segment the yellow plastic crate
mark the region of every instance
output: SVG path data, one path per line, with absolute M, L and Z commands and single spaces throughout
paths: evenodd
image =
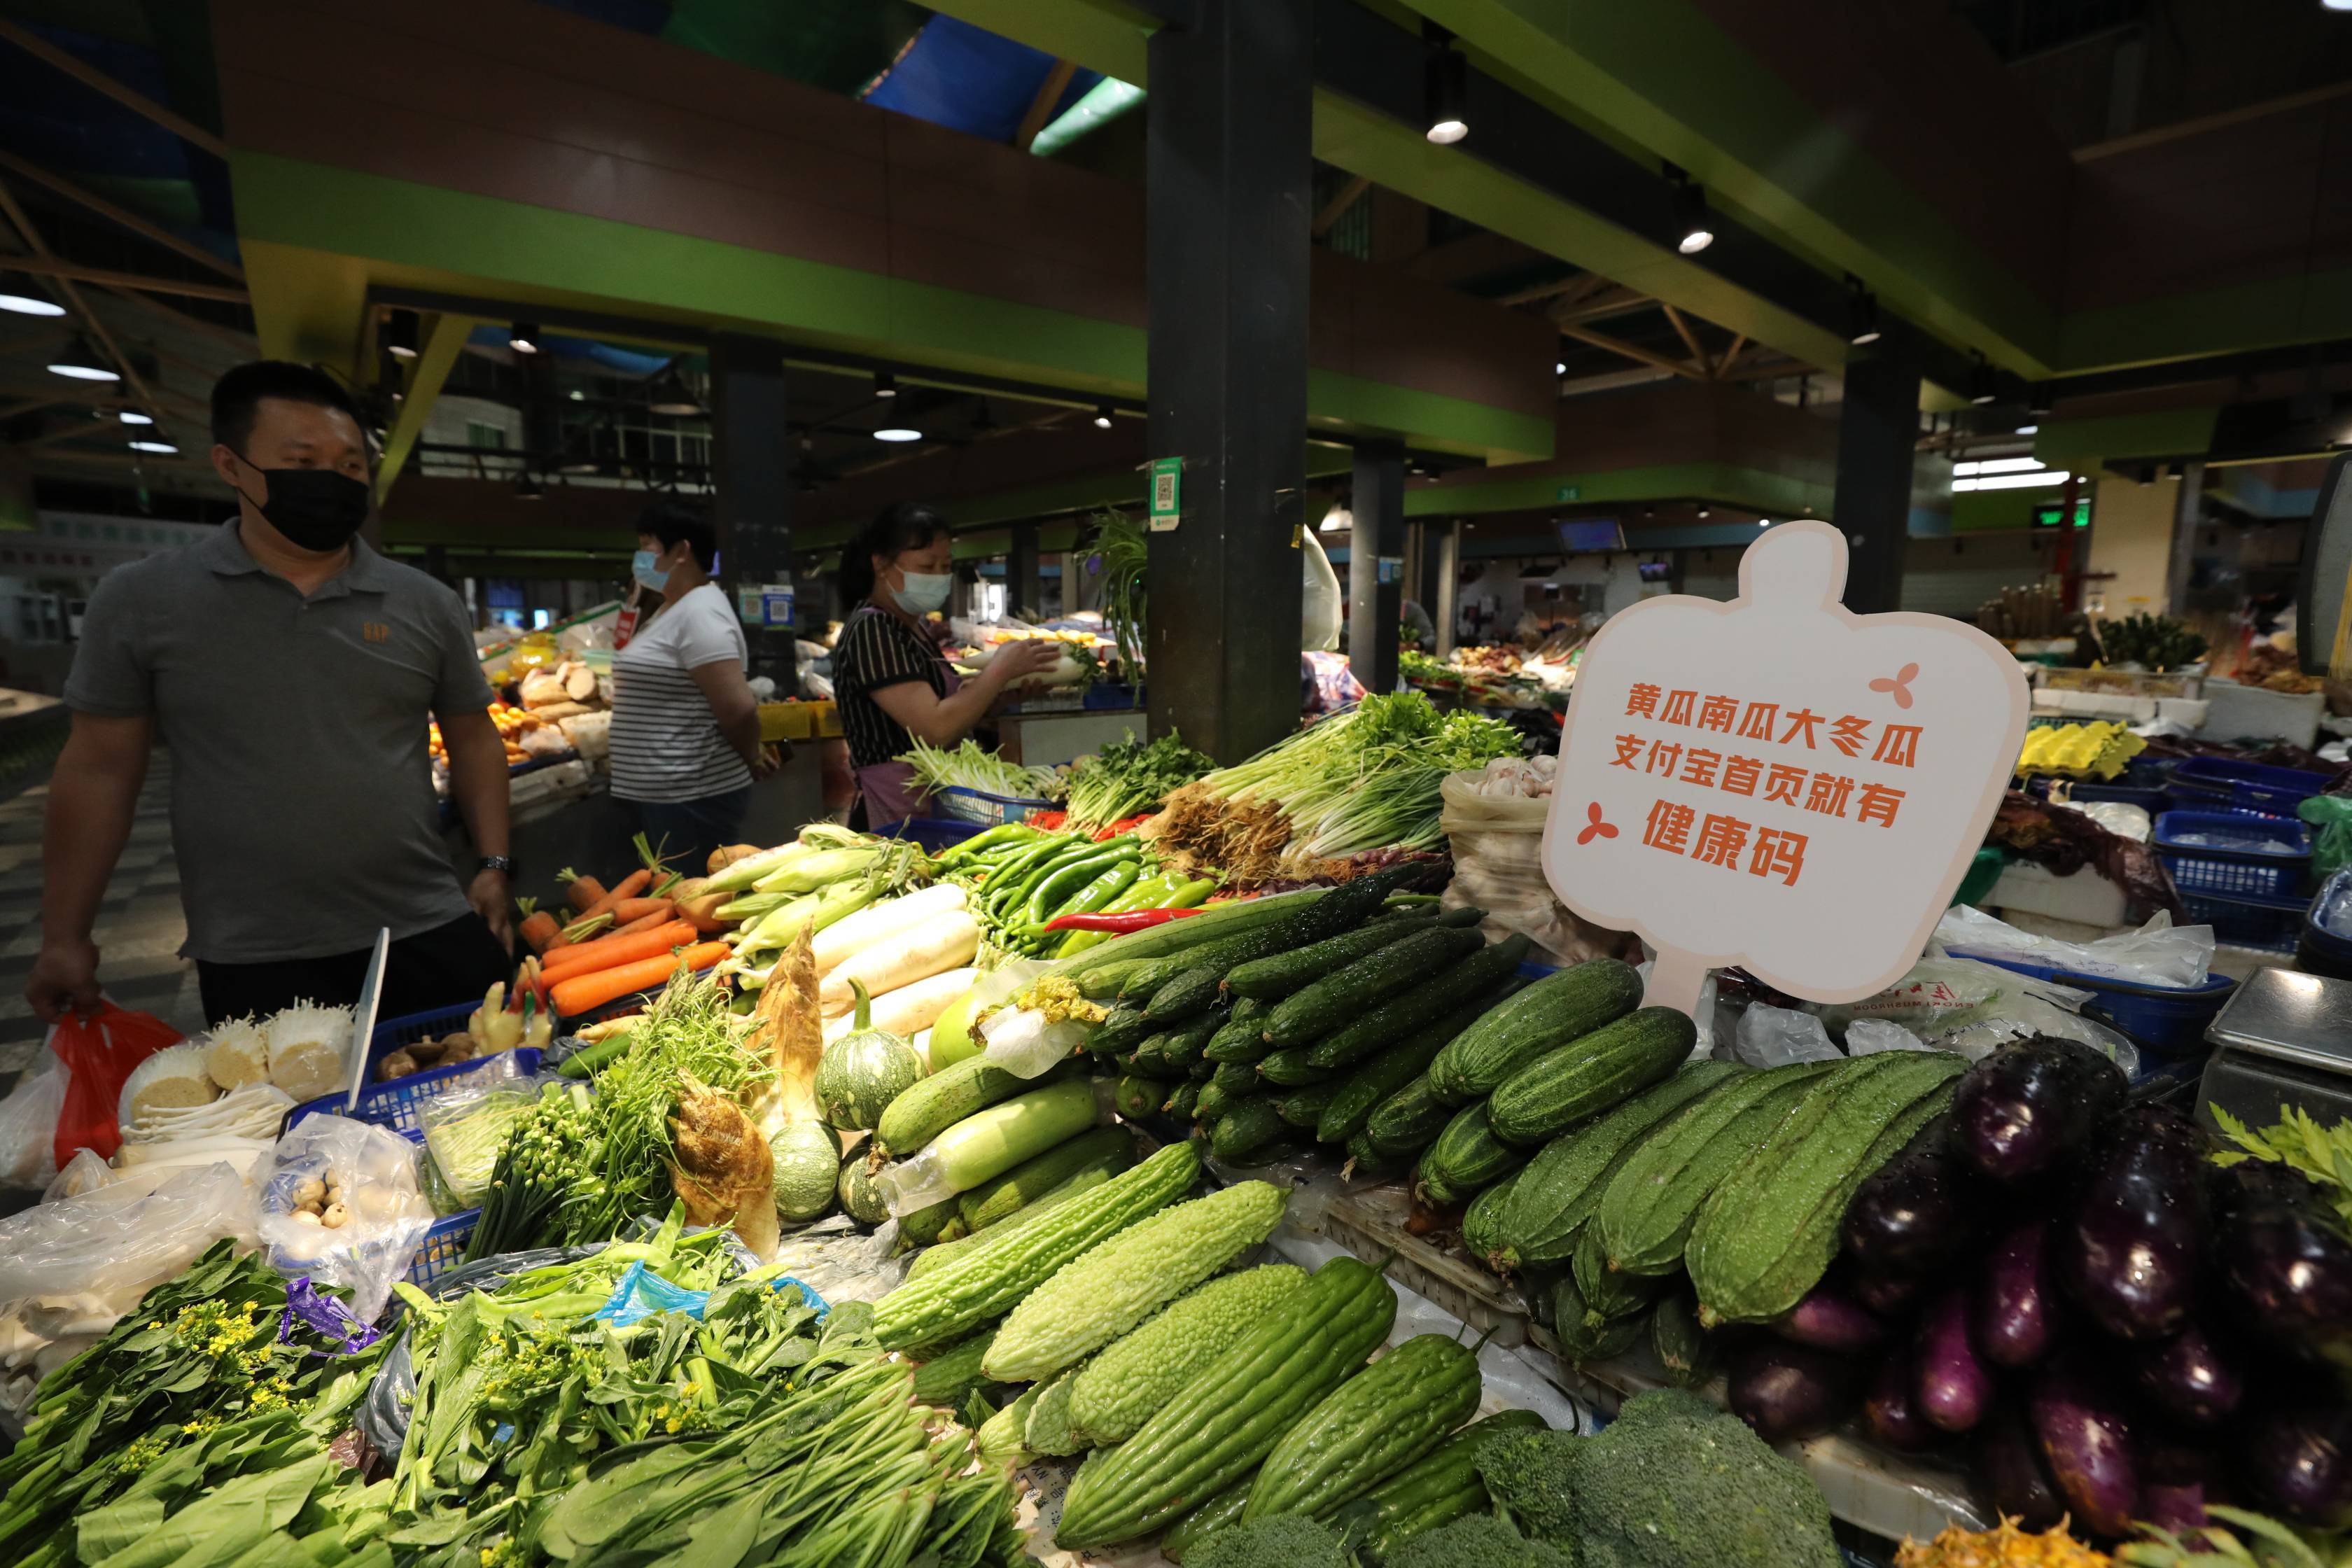
M 761 703 L 759 709 L 762 742 L 772 742 L 808 739 L 812 732 L 811 703 L 794 701 Z

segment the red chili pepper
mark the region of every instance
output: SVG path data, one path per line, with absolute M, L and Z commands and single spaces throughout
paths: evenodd
M 1051 831 L 1059 829 L 1064 826 L 1066 820 L 1066 813 L 1062 811 L 1049 811 L 1032 814 L 1024 819 L 1027 825 L 1042 831 Z
M 1048 922 L 1044 929 L 1047 931 L 1077 930 L 1121 934 L 1145 929 L 1200 912 L 1196 908 L 1147 910 L 1116 913 L 1075 914 L 1060 916 Z
M 1097 831 L 1093 836 L 1096 841 L 1101 842 L 1132 831 L 1155 815 L 1146 811 L 1115 822 Z

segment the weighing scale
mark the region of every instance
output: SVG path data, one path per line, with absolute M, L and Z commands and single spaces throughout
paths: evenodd
M 2352 1117 L 2352 983 L 2273 966 L 2260 969 L 2238 986 L 2206 1032 L 2215 1048 L 2203 1072 L 2197 1104 L 2198 1120 L 2215 1128 L 2215 1106 L 2252 1127 L 2267 1127 L 2279 1121 L 2281 1105 L 2302 1108 L 2326 1124 Z

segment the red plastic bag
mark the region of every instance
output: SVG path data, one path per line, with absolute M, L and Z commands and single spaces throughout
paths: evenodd
M 64 1106 L 58 1121 L 54 1148 L 60 1170 L 84 1146 L 110 1160 L 121 1146 L 118 1109 L 123 1086 L 133 1068 L 154 1053 L 181 1040 L 182 1037 L 153 1015 L 130 1012 L 102 1001 L 98 1012 L 87 1018 L 70 1013 L 52 1030 L 49 1047 L 67 1067 L 69 1077 Z

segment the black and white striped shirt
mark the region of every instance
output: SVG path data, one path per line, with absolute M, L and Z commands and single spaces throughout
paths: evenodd
M 751 770 L 719 730 L 712 710 L 691 672 L 703 666 L 731 659 L 740 669 L 748 667 L 748 646 L 723 589 L 706 583 L 666 607 L 614 658 L 614 700 L 610 736 L 612 793 L 618 799 L 660 804 L 698 800 L 750 785 Z
M 936 696 L 947 694 L 943 662 L 928 640 L 896 616 L 868 605 L 853 611 L 837 640 L 833 658 L 835 692 L 854 769 L 892 762 L 912 749 L 910 733 L 871 699 L 871 692 L 894 685 L 915 681 L 926 682 Z

